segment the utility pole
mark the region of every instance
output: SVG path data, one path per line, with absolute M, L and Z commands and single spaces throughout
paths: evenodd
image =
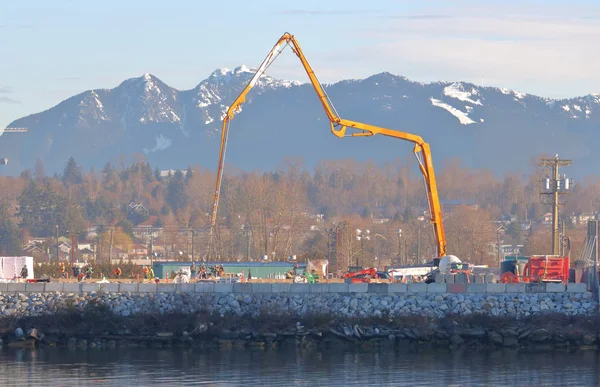
M 191 257 L 192 263 L 194 260 L 194 239 L 195 231 L 196 230 L 192 229 L 192 240 Z
M 559 196 L 567 193 L 571 189 L 572 181 L 564 175 L 560 179 L 559 167 L 566 167 L 571 165 L 571 160 L 560 160 L 557 153 L 553 159 L 542 159 L 540 165 L 540 166 L 549 168 L 552 172 L 552 178 L 546 177 L 543 181 L 543 188 L 541 193 L 542 197 L 542 203 L 548 205 L 552 205 L 553 210 L 552 215 L 552 255 L 559 255 L 560 244 L 559 237 Z
M 109 253 L 109 264 L 112 264 L 112 258 L 113 240 L 113 230 L 111 227 L 110 232 L 110 236 Z
M 58 241 L 59 235 L 59 226 L 57 225 L 55 225 L 56 233 L 56 260 L 57 262 L 60 260 L 59 255 L 59 239 Z

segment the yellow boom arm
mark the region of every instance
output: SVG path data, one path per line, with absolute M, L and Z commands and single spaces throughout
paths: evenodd
M 277 42 L 260 66 L 248 84 L 228 109 L 223 119 L 221 141 L 215 194 L 211 219 L 211 233 L 216 223 L 216 216 L 222 180 L 224 161 L 230 121 L 239 110 L 240 106 L 246 99 L 246 95 L 286 46 L 290 46 L 293 51 L 299 58 L 316 92 L 329 120 L 332 133 L 338 137 L 372 136 L 378 134 L 401 139 L 414 143 L 414 152 L 417 159 L 426 184 L 432 224 L 436 240 L 438 257 L 446 256 L 446 242 L 439 199 L 434 171 L 429 144 L 424 141 L 420 136 L 399 131 L 384 128 L 340 118 L 303 53 L 298 42 L 292 34 L 285 33 Z M 346 135 L 347 129 L 354 129 L 358 131 Z

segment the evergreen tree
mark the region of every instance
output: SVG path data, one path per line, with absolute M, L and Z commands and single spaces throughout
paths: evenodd
M 190 181 L 193 176 L 193 171 L 191 167 L 188 167 L 186 172 L 185 179 L 186 184 Z
M 21 251 L 21 243 L 19 235 L 19 230 L 10 218 L 8 206 L 4 203 L 0 203 L 0 253 L 7 255 L 20 255 Z
M 70 157 L 67 163 L 63 172 L 62 179 L 63 183 L 67 186 L 77 184 L 81 184 L 83 181 L 83 175 L 81 167 L 78 165 L 73 157 Z
M 53 236 L 55 225 L 59 225 L 60 229 L 64 229 L 66 212 L 66 199 L 56 194 L 47 181 L 42 189 L 32 180 L 29 184 L 18 198 L 19 208 L 18 216 L 21 218 L 21 227 L 26 228 L 35 236 Z
M 45 177 L 44 167 L 43 164 L 42 160 L 38 159 L 37 158 L 34 169 L 35 171 L 35 176 L 36 180 L 40 181 L 44 179 Z
M 175 212 L 187 206 L 188 201 L 188 197 L 185 188 L 185 180 L 182 172 L 179 169 L 170 180 L 167 187 L 167 191 L 166 200 L 167 202 Z

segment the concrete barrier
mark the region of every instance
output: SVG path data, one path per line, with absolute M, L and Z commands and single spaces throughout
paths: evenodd
M 64 283 L 63 286 L 63 292 L 70 293 L 80 293 L 81 291 L 81 283 Z
M 317 294 L 336 293 L 366 293 L 375 294 L 412 293 L 561 293 L 565 292 L 574 293 L 584 293 L 588 291 L 587 285 L 583 283 L 521 283 L 513 284 L 491 283 L 433 283 L 429 284 L 421 283 L 358 283 L 354 284 L 342 283 L 293 284 L 287 283 L 223 283 L 203 282 L 183 284 L 167 283 L 109 283 L 103 284 L 79 282 L 71 283 L 50 282 L 52 283 L 0 283 L 0 292 L 34 292 L 39 293 L 43 292 L 88 293 L 95 292 L 118 293 L 173 293 L 177 292 L 186 293 L 311 293 Z
M 196 293 L 214 293 L 214 285 L 216 284 L 209 282 L 204 282 L 200 283 L 200 282 L 195 284 L 195 289 L 194 289 Z
M 526 286 L 526 293 L 545 293 L 546 291 L 546 284 L 544 283 L 527 283 Z
M 384 283 L 369 283 L 367 288 L 367 292 L 370 293 L 388 293 L 388 284 Z
M 252 284 L 250 283 L 234 283 L 233 290 L 234 293 L 251 293 L 252 291 Z
M 157 293 L 176 293 L 178 289 L 177 286 L 179 284 L 173 283 L 161 283 L 157 284 Z
M 510 283 L 506 284 L 506 292 L 509 293 L 525 293 L 526 291 L 526 284 L 524 283 Z
M 447 292 L 450 293 L 466 293 L 467 291 L 467 284 L 465 283 L 455 283 L 451 284 L 447 284 Z
M 10 292 L 25 292 L 26 288 L 26 284 L 24 283 L 8 283 L 7 286 L 7 291 Z
M 288 293 L 290 292 L 291 284 L 289 283 L 273 283 L 272 286 L 272 292 L 275 293 Z
M 486 283 L 486 293 L 505 293 L 506 291 L 506 284 L 500 283 Z
M 120 284 L 119 285 L 119 292 L 123 293 L 126 292 L 138 292 L 138 283 L 122 283 Z
M 467 284 L 467 293 L 485 293 L 487 290 L 486 284 L 484 283 L 469 283 L 471 284 Z
M 465 284 L 469 282 L 468 279 L 468 275 L 465 273 L 456 273 L 454 277 L 454 283 L 463 284 Z
M 215 283 L 214 288 L 214 292 L 217 293 L 233 293 L 233 288 L 234 284 L 232 283 Z
M 193 283 L 184 283 L 182 284 L 175 284 L 176 286 L 176 292 L 187 293 L 193 293 L 195 290 L 195 284 Z
M 63 290 L 63 283 L 59 282 L 48 282 L 50 283 L 46 283 L 44 288 L 45 292 L 62 292 Z
M 349 292 L 352 293 L 366 293 L 368 290 L 368 285 L 370 284 L 364 283 L 356 283 L 352 284 L 352 283 L 347 285 L 349 285 Z
M 427 291 L 427 284 L 425 283 L 410 283 L 409 285 L 408 283 L 407 291 L 411 293 L 426 293 Z M 438 284 L 441 285 L 445 285 L 443 284 Z
M 497 281 L 497 279 L 495 275 L 493 274 L 486 274 L 485 273 L 484 278 L 485 283 L 496 283 Z
M 34 292 L 38 293 L 46 291 L 45 290 L 45 283 L 26 283 L 25 291 L 28 292 Z
M 428 284 L 424 284 L 427 286 L 427 293 L 447 293 L 448 291 L 448 285 L 451 285 L 449 284 L 445 284 L 432 283 Z
M 272 291 L 272 284 L 270 283 L 253 283 L 251 287 L 253 293 L 271 293 Z
M 445 274 L 444 277 L 444 282 L 447 283 L 454 283 L 455 281 L 455 275 L 453 274 Z
M 348 293 L 349 291 L 349 284 L 343 283 L 333 283 L 329 284 L 329 292 L 334 293 Z
M 566 285 L 561 283 L 547 283 L 546 286 L 546 292 L 551 293 L 561 293 L 566 291 Z
M 101 284 L 101 290 L 106 293 L 117 293 L 121 290 L 120 289 L 119 283 L 108 283 L 104 284 Z
M 298 283 L 294 284 L 291 284 L 290 288 L 290 292 L 295 293 L 309 293 L 309 284 L 303 283 Z
M 588 291 L 588 287 L 586 283 L 568 283 L 566 287 L 566 292 L 573 293 L 583 293 Z
M 406 293 L 408 290 L 408 285 L 404 283 L 390 283 L 392 284 L 388 284 L 388 293 Z
M 101 287 L 101 284 L 95 283 L 82 283 L 81 286 L 81 291 L 84 292 L 96 292 L 100 291 Z
M 156 293 L 157 291 L 157 284 L 155 283 L 142 283 L 138 284 L 138 291 L 141 293 Z

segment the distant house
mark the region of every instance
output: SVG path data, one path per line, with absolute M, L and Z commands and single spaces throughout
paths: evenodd
M 174 176 L 177 171 L 178 170 L 169 169 L 167 170 L 161 170 L 159 174 L 161 178 L 165 177 Z M 184 177 L 187 176 L 187 170 L 180 170 Z
M 158 238 L 162 235 L 163 229 L 162 227 L 156 227 L 155 225 L 158 221 L 158 216 L 151 216 L 143 222 L 132 228 L 133 236 L 142 240 L 148 240 L 152 237 L 153 238 Z
M 127 252 L 119 248 L 116 248 L 116 247 L 112 249 L 112 260 L 123 260 L 128 259 L 128 255 Z
M 140 203 L 131 202 L 129 205 L 129 211 L 130 213 L 134 213 L 140 215 L 147 216 L 149 215 L 149 211 Z
M 467 199 L 460 199 L 454 200 L 440 200 L 441 210 L 444 215 L 450 215 L 456 212 L 457 208 L 467 208 L 475 210 L 479 210 L 479 204 L 475 200 Z
M 543 215 L 542 216 L 540 220 L 541 223 L 547 225 L 552 224 L 553 216 L 552 218 L 552 213 L 548 212 Z
M 383 224 L 388 222 L 391 220 L 388 218 L 372 218 L 373 225 L 374 224 Z
M 38 263 L 47 262 L 49 261 L 49 256 L 46 251 L 45 251 L 39 247 L 35 244 L 28 244 L 22 249 L 21 254 L 25 256 L 30 256 L 34 258 L 34 262 Z
M 595 213 L 586 213 L 574 214 L 569 217 L 572 224 L 577 225 L 586 224 L 588 221 L 597 219 L 597 213 L 593 212 Z
M 93 247 L 95 243 L 90 241 L 83 241 L 77 244 L 77 246 L 78 250 L 89 249 L 89 250 L 93 250 Z
M 55 238 L 45 237 L 32 237 L 28 239 L 27 244 L 42 244 L 46 242 L 52 241 Z
M 70 253 L 71 249 L 71 247 L 70 243 L 60 242 L 58 246 L 60 251 L 61 251 L 64 253 Z
M 518 244 L 520 245 L 501 244 L 500 247 L 500 252 L 501 256 L 514 255 L 520 255 L 524 248 L 524 245 Z M 494 243 L 490 243 L 489 246 L 490 247 L 489 254 L 494 256 L 497 255 L 498 251 L 497 245 Z
M 129 256 L 144 256 L 148 255 L 148 251 L 147 247 L 141 244 L 133 244 L 129 250 L 128 255 Z
M 532 225 L 531 221 L 522 221 L 524 222 L 520 222 L 520 227 L 522 231 L 527 231 L 531 229 Z
M 95 255 L 94 251 L 88 248 L 85 248 L 79 251 L 79 252 L 83 260 L 88 261 L 94 259 Z

